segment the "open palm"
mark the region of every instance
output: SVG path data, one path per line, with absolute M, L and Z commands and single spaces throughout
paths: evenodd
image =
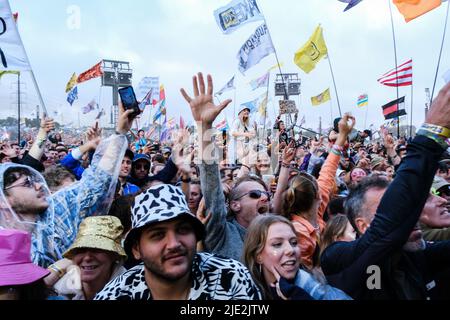
M 196 122 L 200 122 L 204 125 L 210 126 L 214 121 L 223 109 L 228 106 L 231 102 L 230 98 L 217 106 L 213 104 L 213 81 L 210 75 L 207 76 L 208 86 L 206 89 L 205 85 L 204 78 L 202 73 L 198 73 L 198 75 L 193 77 L 193 82 L 194 98 L 192 98 L 188 95 L 184 89 L 180 89 L 181 93 L 190 106 L 193 117 Z

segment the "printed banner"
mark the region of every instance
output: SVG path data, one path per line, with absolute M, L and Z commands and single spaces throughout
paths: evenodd
M 215 18 L 217 23 L 224 34 L 230 34 L 241 26 L 245 24 L 250 22 L 260 20 L 265 18 L 260 11 L 256 2 L 256 0 L 235 0 L 227 5 L 216 10 L 214 13 Z

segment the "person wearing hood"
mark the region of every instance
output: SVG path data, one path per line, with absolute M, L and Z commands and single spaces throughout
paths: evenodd
M 233 125 L 233 129 L 231 133 L 235 139 L 237 156 L 237 160 L 243 161 L 241 160 L 250 153 L 250 149 L 251 141 L 256 135 L 255 130 L 251 124 L 250 119 L 250 114 L 251 110 L 246 106 L 242 105 L 240 110 L 238 114 L 238 118 Z
M 27 231 L 32 234 L 31 254 L 33 263 L 45 267 L 62 258 L 62 254 L 67 250 L 74 241 L 81 221 L 88 216 L 106 214 L 113 198 L 122 159 L 127 146 L 126 134 L 130 128 L 134 119 L 131 115 L 132 111 L 126 111 L 120 105 L 120 115 L 115 134 L 101 143 L 93 157 L 92 165 L 84 172 L 82 179 L 78 183 L 62 189 L 55 194 L 51 194 L 43 176 L 35 170 L 26 166 L 11 164 L 0 165 L 0 228 L 17 229 Z

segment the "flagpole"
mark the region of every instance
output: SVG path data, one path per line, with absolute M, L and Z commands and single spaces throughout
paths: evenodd
M 389 7 L 390 13 L 391 23 L 393 40 L 394 50 L 395 65 L 395 69 L 397 69 L 398 65 L 397 57 L 396 42 L 394 25 L 392 9 L 391 2 L 392 1 L 388 0 Z M 400 120 L 398 116 L 397 118 L 397 138 L 401 137 L 400 136 Z M 396 83 L 397 83 L 396 87 L 397 101 L 399 98 L 399 90 L 398 77 L 396 77 Z
M 267 117 L 268 99 L 269 94 L 270 80 L 270 71 L 269 74 L 267 82 L 266 100 L 266 105 L 264 111 L 264 119 L 263 132 L 263 136 L 267 135 L 266 134 L 266 127 Z
M 447 25 L 449 13 L 450 6 L 450 2 L 449 0 L 447 7 L 446 17 L 445 22 L 443 36 L 439 55 L 438 62 L 435 75 L 431 97 L 430 104 L 432 103 L 434 95 L 435 87 L 439 70 L 442 53 L 445 40 Z
M 340 117 L 342 117 L 342 114 L 340 106 L 340 102 L 339 98 L 336 84 L 334 76 L 334 73 L 332 68 L 331 61 L 329 54 L 328 52 L 327 57 L 327 59 L 329 63 L 330 71 L 331 71 L 332 79 L 334 87 L 337 100 L 338 106 Z
M 411 139 L 412 137 L 412 133 L 413 117 L 413 91 L 414 93 L 413 88 L 413 84 L 414 84 L 412 81 L 411 88 L 411 101 L 410 118 L 410 130 L 409 135 Z
M 18 109 L 18 143 L 20 147 L 21 139 L 21 135 L 20 126 L 21 118 L 20 107 L 21 101 L 20 94 L 21 96 L 20 87 L 20 71 L 18 74 Z

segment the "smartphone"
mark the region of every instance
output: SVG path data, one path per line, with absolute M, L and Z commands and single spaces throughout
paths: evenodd
M 133 115 L 137 115 L 140 114 L 139 104 L 136 98 L 136 96 L 133 87 L 129 86 L 119 89 L 119 94 L 121 98 L 121 100 L 125 110 L 134 110 Z

